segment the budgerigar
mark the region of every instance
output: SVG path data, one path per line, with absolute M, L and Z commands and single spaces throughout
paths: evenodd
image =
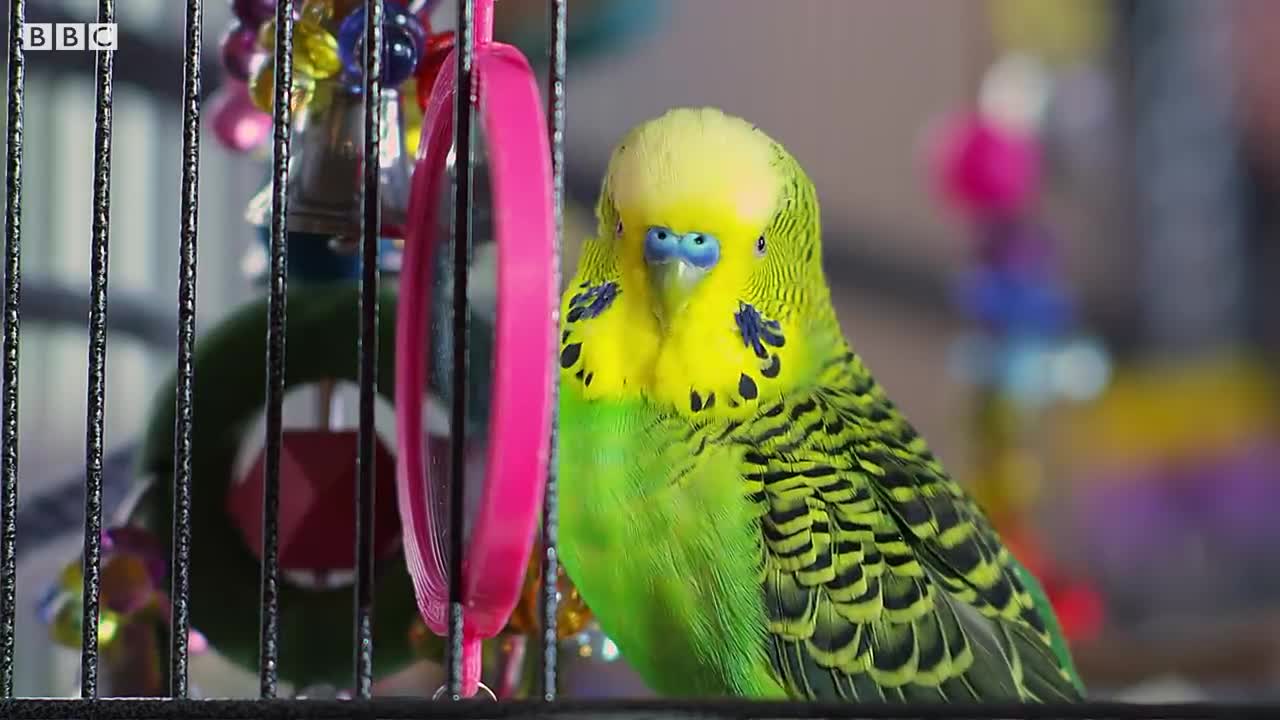
M 629 132 L 611 157 L 598 205 L 598 233 L 586 242 L 562 305 L 560 446 L 561 544 L 564 566 L 610 637 L 650 687 L 662 695 L 912 702 L 1077 700 L 1083 693 L 1051 609 L 1035 579 L 1010 554 L 970 496 L 952 479 L 843 339 L 821 266 L 819 209 L 814 186 L 790 154 L 753 125 L 714 109 L 676 109 Z

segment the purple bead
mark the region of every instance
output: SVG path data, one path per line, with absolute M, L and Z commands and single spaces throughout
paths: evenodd
M 419 19 L 398 2 L 387 2 L 384 6 L 382 69 L 381 78 L 383 85 L 388 89 L 398 87 L 412 75 L 422 54 L 427 38 L 426 31 Z M 365 18 L 364 7 L 360 6 L 344 19 L 339 27 L 337 36 L 340 56 L 348 75 L 359 79 L 363 74 L 364 52 L 363 47 Z
M 978 260 L 990 269 L 1048 278 L 1054 273 L 1056 256 L 1053 240 L 1044 224 L 1023 219 L 993 221 L 982 228 L 977 245 Z
M 245 26 L 256 29 L 268 20 L 274 18 L 277 8 L 277 0 L 232 0 L 232 11 L 236 18 Z
M 229 75 L 238 80 L 247 82 L 252 71 L 253 63 L 260 51 L 256 43 L 257 29 L 244 25 L 234 25 L 222 39 L 220 53 L 223 66 Z

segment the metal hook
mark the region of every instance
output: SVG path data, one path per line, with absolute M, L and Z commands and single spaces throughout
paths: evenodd
M 477 685 L 478 690 L 483 691 L 484 694 L 487 694 L 490 701 L 497 702 L 496 694 L 487 686 L 482 682 L 478 682 Z M 432 696 L 433 701 L 438 700 L 447 691 L 447 685 L 441 685 Z

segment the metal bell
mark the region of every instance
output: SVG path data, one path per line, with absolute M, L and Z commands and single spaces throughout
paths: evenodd
M 332 236 L 340 245 L 350 245 L 353 251 L 360 235 L 364 111 L 363 98 L 359 88 L 349 88 L 335 82 L 331 101 L 321 108 L 309 107 L 303 110 L 296 124 L 289 174 L 288 231 Z M 398 92 L 384 89 L 380 97 L 382 118 L 379 166 L 382 238 L 402 240 L 412 176 L 413 160 L 406 153 L 404 122 Z M 251 200 L 245 217 L 252 225 L 265 226 L 270 222 L 272 188 L 270 184 Z

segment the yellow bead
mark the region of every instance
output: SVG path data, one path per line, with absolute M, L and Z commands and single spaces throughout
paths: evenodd
M 268 113 L 272 112 L 274 97 L 274 63 L 270 59 L 259 64 L 251 74 L 249 86 L 251 100 L 258 109 Z
M 265 51 L 270 52 L 274 50 L 275 30 L 275 20 L 269 20 L 262 25 L 257 36 L 257 43 L 260 48 Z
M 339 55 L 336 37 L 321 24 L 304 20 L 299 24 L 295 42 L 293 58 L 295 68 L 315 78 L 322 79 L 334 76 L 341 70 L 342 65 Z
M 77 648 L 81 647 L 82 606 L 78 595 L 62 603 L 55 616 L 51 629 L 51 636 L 55 643 L 66 647 Z
M 305 108 L 314 94 L 315 81 L 310 78 L 299 78 L 295 77 L 292 90 L 290 108 L 296 114 Z
M 418 103 L 417 90 L 417 83 L 413 82 L 407 82 L 399 89 L 401 110 L 405 119 L 408 124 L 416 125 L 420 125 L 423 119 L 423 114 Z
M 1101 51 L 1109 32 L 1109 6 L 1100 0 L 989 0 L 988 10 L 993 34 L 998 44 L 1007 49 L 1034 53 L 1053 63 L 1072 63 Z
M 268 58 L 256 69 L 250 79 L 249 89 L 251 98 L 255 106 L 264 112 L 271 113 L 274 107 L 274 62 Z M 296 113 L 308 103 L 314 93 L 315 80 L 309 76 L 294 73 L 290 105 L 292 111 Z
M 421 139 L 421 125 L 417 126 L 407 126 L 405 129 L 405 147 L 406 151 L 411 158 L 416 158 Z
M 535 551 L 531 556 L 520 600 L 508 623 L 508 629 L 521 634 L 533 634 L 541 626 L 540 603 L 542 581 L 540 555 Z M 557 616 L 557 636 L 562 640 L 581 632 L 593 617 L 590 611 L 562 567 L 557 567 L 557 587 L 560 598 Z
M 303 5 L 300 17 L 300 22 L 307 22 L 326 27 L 335 19 L 335 9 L 333 0 L 309 0 Z
M 68 598 L 60 607 L 52 623 L 51 634 L 55 643 L 68 647 L 77 648 L 81 647 L 81 643 L 83 612 L 81 598 L 77 596 Z M 100 608 L 98 632 L 100 648 L 105 649 L 117 637 L 121 622 L 119 614 L 108 609 Z
M 123 621 L 119 614 L 109 610 L 102 610 L 100 615 L 99 624 L 99 645 L 101 649 L 109 648 L 114 640 L 118 637 Z
M 66 565 L 59 577 L 59 584 L 62 590 L 69 592 L 80 593 L 83 588 L 83 567 L 81 561 L 77 560 Z
M 314 78 L 322 79 L 334 76 L 341 70 L 341 64 L 336 37 L 321 23 L 305 16 L 294 26 L 293 49 L 293 64 L 295 75 L 305 74 Z M 273 20 L 263 24 L 258 36 L 258 45 L 267 52 L 274 51 L 275 27 Z
M 337 80 L 331 79 L 321 80 L 316 82 L 309 101 L 306 106 L 309 113 L 317 113 L 322 112 L 329 107 L 332 102 L 335 90 L 338 86 Z
M 421 135 L 423 116 L 416 97 L 416 82 L 407 82 L 400 88 L 401 94 L 401 111 L 403 115 L 404 125 L 406 150 L 411 157 L 416 157 Z

